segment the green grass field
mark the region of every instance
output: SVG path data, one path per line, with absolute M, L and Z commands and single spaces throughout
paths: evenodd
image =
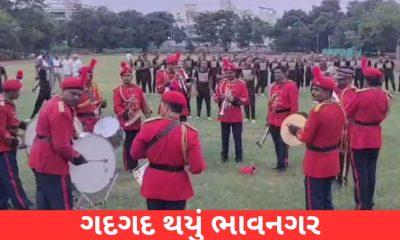
M 290 166 L 287 172 L 281 175 L 271 169 L 276 163 L 272 140 L 269 138 L 263 148 L 259 149 L 255 144 L 264 132 L 264 125 L 266 114 L 266 97 L 257 97 L 257 124 L 245 123 L 244 128 L 243 140 L 244 144 L 244 158 L 246 164 L 255 163 L 258 170 L 257 174 L 253 176 L 243 176 L 238 173 L 238 169 L 233 160 L 234 156 L 233 141 L 231 140 L 230 156 L 232 160 L 227 164 L 221 164 L 219 154 L 221 146 L 219 122 L 215 121 L 208 121 L 204 119 L 193 120 L 189 123 L 199 130 L 208 168 L 204 174 L 192 177 L 196 195 L 188 204 L 188 209 L 304 209 L 304 192 L 302 168 L 303 147 L 291 148 L 290 153 Z M 395 94 L 390 116 L 383 124 L 384 132 L 384 146 L 380 154 L 377 173 L 377 183 L 375 201 L 377 209 L 400 209 L 400 166 L 399 162 L 400 152 L 399 146 L 400 132 L 399 126 L 400 112 L 400 105 L 397 100 L 399 95 Z M 107 204 L 106 209 L 145 209 L 145 201 L 140 195 L 140 189 L 133 177 L 123 171 L 118 179 Z M 119 65 L 124 56 L 95 56 L 100 61 L 95 70 L 95 79 L 99 84 L 109 102 L 105 115 L 112 115 L 112 90 L 119 82 Z M 5 64 L 9 77 L 14 77 L 17 69 L 23 69 L 25 73 L 23 92 L 17 103 L 17 109 L 20 118 L 24 119 L 30 116 L 37 95 L 31 93 L 34 80 L 33 61 L 24 61 L 22 62 L 10 62 Z M 35 185 L 33 176 L 27 164 L 26 153 L 22 150 L 19 154 L 20 175 L 24 186 L 30 198 L 34 201 L 35 191 Z M 340 189 L 334 189 L 334 204 L 336 209 L 354 209 L 352 180 L 349 187 Z M 303 88 L 300 104 L 301 110 L 308 112 L 312 104 L 308 91 Z M 155 109 L 159 102 L 159 96 L 151 96 L 150 99 Z M 214 104 L 212 110 L 214 120 L 218 111 Z M 89 63 L 90 57 L 83 57 L 83 63 Z M 195 109 L 195 102 L 193 98 L 191 107 Z M 118 165 L 122 167 L 122 160 L 119 159 Z

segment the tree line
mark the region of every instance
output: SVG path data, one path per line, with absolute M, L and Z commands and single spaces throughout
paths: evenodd
M 50 16 L 43 11 L 43 0 L 0 0 L 0 49 L 16 52 L 32 52 L 49 49 L 54 46 L 64 45 L 75 48 L 83 48 L 98 52 L 108 49 L 123 48 L 139 48 L 146 51 L 151 43 L 158 47 L 166 40 L 172 38 L 179 43 L 186 40 L 188 46 L 191 50 L 194 45 L 219 45 L 227 52 L 234 42 L 240 47 L 245 48 L 252 46 L 263 46 L 267 43 L 273 49 L 279 51 L 314 51 L 326 48 L 351 48 L 360 49 L 365 52 L 388 51 L 394 51 L 397 41 L 400 37 L 400 4 L 392 0 L 369 0 L 361 2 L 351 0 L 346 9 L 341 9 L 339 0 L 323 0 L 319 6 L 315 6 L 308 12 L 294 9 L 286 11 L 273 25 L 253 15 L 239 15 L 230 11 L 200 12 L 194 16 L 194 25 L 189 29 L 178 27 L 172 14 L 165 12 L 153 12 L 146 14 L 133 10 L 114 12 L 104 7 L 92 8 L 82 8 L 75 12 L 69 22 L 61 23 L 54 22 Z

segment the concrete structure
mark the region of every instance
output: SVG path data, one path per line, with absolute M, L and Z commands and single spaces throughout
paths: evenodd
M 93 8 L 95 7 L 83 4 L 82 4 L 80 0 L 46 0 L 45 3 L 44 11 L 50 14 L 55 21 L 58 22 L 65 22 L 70 20 L 73 13 L 77 11 L 82 8 Z

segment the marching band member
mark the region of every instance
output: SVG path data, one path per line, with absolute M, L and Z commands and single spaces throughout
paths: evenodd
M 133 70 L 123 62 L 121 67 L 120 75 L 122 83 L 113 89 L 113 95 L 114 111 L 120 123 L 121 128 L 125 131 L 125 139 L 123 151 L 123 155 L 124 167 L 126 171 L 130 171 L 137 167 L 138 162 L 130 157 L 130 149 L 134 138 L 135 138 L 141 127 L 141 118 L 142 112 L 147 117 L 151 115 L 151 110 L 146 103 L 146 99 L 142 90 L 138 85 L 132 83 L 133 75 L 132 77 Z
M 197 94 L 196 98 L 197 102 L 197 120 L 199 117 L 200 119 L 203 100 L 204 99 L 206 105 L 207 117 L 208 120 L 212 120 L 211 117 L 211 92 L 210 88 L 211 83 L 210 81 L 211 77 L 207 62 L 202 61 L 201 64 L 200 68 L 194 72 L 194 78 L 196 82 L 196 86 Z
M 275 169 L 281 171 L 285 171 L 288 164 L 288 147 L 283 141 L 280 132 L 281 125 L 285 118 L 294 113 L 297 113 L 299 108 L 298 90 L 297 86 L 295 82 L 286 78 L 287 68 L 279 66 L 274 69 L 274 74 L 275 82 L 271 85 L 269 93 L 268 108 L 268 113 L 266 122 L 266 126 L 269 127 L 274 144 L 277 158 L 277 164 Z
M 179 122 L 180 114 L 186 104 L 186 98 L 180 93 L 176 91 L 170 91 L 163 94 L 161 100 L 160 113 L 161 117 L 150 119 L 146 121 L 138 135 L 132 144 L 131 153 L 132 158 L 136 159 L 147 158 L 150 162 L 148 167 L 144 174 L 141 194 L 146 200 L 148 210 L 181 210 L 185 209 L 186 201 L 194 196 L 193 188 L 188 173 L 184 168 L 188 165 L 188 170 L 193 174 L 199 174 L 206 169 L 206 164 L 201 149 L 199 135 L 195 129 L 188 124 Z
M 280 66 L 280 62 L 279 64 L 277 57 L 276 59 L 276 56 L 272 62 L 270 62 L 269 66 L 271 78 L 270 83 L 273 84 L 271 83 L 275 82 L 274 70 L 279 66 Z
M 301 141 L 305 143 L 307 148 L 305 153 L 303 165 L 304 166 L 306 207 L 307 210 L 333 210 L 331 184 L 340 170 L 338 145 L 341 138 L 346 119 L 344 110 L 338 102 L 334 100 L 332 96 L 335 85 L 335 80 L 330 77 L 321 76 L 320 70 L 316 67 L 314 70 L 314 80 L 311 94 L 314 100 L 320 102 L 311 111 L 307 122 L 303 129 L 293 125 L 288 126 L 290 133 L 297 137 Z
M 304 75 L 305 73 L 304 66 L 303 62 L 299 56 L 296 61 L 296 69 L 295 74 L 296 78 L 295 81 L 297 84 L 298 88 L 303 87 L 304 85 Z
M 76 77 L 65 78 L 61 85 L 62 94 L 53 96 L 43 107 L 39 114 L 36 130 L 36 136 L 30 154 L 29 161 L 29 165 L 33 171 L 36 182 L 36 201 L 37 209 L 42 210 L 72 210 L 72 198 L 71 191 L 72 187 L 68 162 L 70 162 L 75 165 L 81 165 L 88 162 L 83 156 L 73 149 L 72 144 L 72 140 L 75 134 L 73 123 L 74 115 L 74 109 L 77 105 L 83 92 L 84 85 L 81 79 Z
M 175 53 L 177 54 L 172 54 L 167 57 L 166 62 L 167 65 L 166 68 L 158 71 L 156 76 L 156 80 L 157 84 L 156 89 L 159 94 L 163 94 L 166 91 L 172 90 L 181 92 L 187 99 L 187 105 L 182 112 L 181 121 L 186 121 L 188 116 L 190 115 L 190 103 L 191 85 L 190 78 L 187 76 L 182 68 L 178 66 L 179 61 L 180 57 L 180 53 Z
M 389 90 L 389 89 L 388 85 L 389 79 L 393 90 L 394 91 L 396 91 L 394 77 L 394 72 L 395 64 L 393 60 L 390 60 L 387 56 L 386 58 L 383 67 L 384 74 L 385 84 L 386 89 Z
M 305 68 L 305 85 L 306 87 L 310 87 L 312 78 L 313 78 L 312 72 L 313 62 L 311 60 L 307 60 Z
M 212 91 L 215 93 L 216 86 L 218 82 L 217 75 L 220 74 L 221 70 L 220 64 L 216 56 L 214 54 L 210 62 L 209 70 L 211 79 L 211 83 Z
M 255 105 L 256 103 L 255 90 L 255 86 L 256 70 L 252 65 L 251 59 L 252 58 L 248 57 L 243 64 L 241 76 L 244 81 L 245 81 L 249 97 L 249 104 L 244 106 L 246 121 L 250 121 L 251 119 L 251 123 L 255 124 L 256 122 L 256 115 L 255 111 L 256 111 Z
M 142 89 L 142 90 L 146 95 L 146 85 L 148 86 L 149 92 L 150 93 L 152 92 L 151 79 L 151 71 L 152 65 L 151 61 L 148 60 L 148 56 L 145 52 L 143 55 L 142 67 L 140 71 L 140 78 Z
M 354 59 L 355 63 L 354 70 L 354 83 L 357 88 L 362 89 L 364 86 L 364 78 L 361 67 L 361 60 L 355 57 Z
M 340 68 L 336 69 L 335 77 L 337 80 L 337 85 L 334 89 L 334 93 L 337 95 L 338 99 L 345 109 L 355 98 L 357 89 L 352 83 L 353 75 L 354 72 L 350 69 Z M 349 148 L 350 140 L 350 123 L 348 120 L 343 131 L 342 136 L 339 147 L 340 153 L 339 155 L 340 159 L 340 172 L 337 178 L 337 182 L 340 187 L 343 183 L 343 181 L 347 181 L 347 173 L 344 173 L 344 166 L 348 170 L 351 157 L 351 152 Z
M 229 145 L 230 133 L 232 128 L 233 137 L 235 142 L 236 163 L 243 162 L 242 139 L 243 119 L 241 107 L 243 105 L 247 105 L 249 101 L 248 91 L 245 82 L 235 78 L 236 68 L 234 64 L 229 59 L 223 58 L 223 69 L 226 79 L 221 80 L 217 86 L 217 90 L 213 100 L 220 105 L 219 116 L 218 120 L 221 122 L 221 127 L 222 147 L 221 158 L 222 162 L 228 162 Z
M 80 76 L 84 84 L 84 90 L 79 103 L 76 108 L 77 116 L 82 124 L 84 131 L 89 133 L 93 132 L 94 126 L 100 117 L 100 108 L 105 108 L 107 104 L 106 100 L 103 99 L 101 91 L 97 83 L 93 81 L 93 71 L 97 62 L 94 58 L 88 66 L 82 67 L 80 71 Z
M 369 210 L 373 209 L 373 200 L 375 188 L 375 178 L 377 161 L 382 143 L 381 123 L 389 115 L 389 104 L 391 95 L 381 89 L 382 81 L 382 73 L 380 69 L 368 67 L 366 58 L 363 58 L 361 65 L 366 81 L 366 87 L 358 91 L 354 100 L 347 107 L 346 111 L 348 116 L 352 121 L 351 131 L 350 136 L 353 155 L 352 163 L 353 167 L 353 174 L 355 185 L 355 197 L 356 209 L 363 210 Z
M 263 56 L 257 63 L 257 70 L 258 68 L 257 75 L 257 76 L 256 95 L 261 94 L 263 97 L 266 88 L 268 84 L 268 69 L 269 63 L 267 58 L 265 57 L 267 56 Z M 261 87 L 261 91 L 259 94 L 259 90 Z
M 155 56 L 155 57 L 152 62 L 153 70 L 153 76 L 152 89 L 152 93 L 156 94 L 156 77 L 157 71 L 161 70 L 164 66 L 165 69 L 165 60 L 162 60 L 159 53 L 157 52 Z
M 19 142 L 17 135 L 18 129 L 26 130 L 27 124 L 23 121 L 17 119 L 15 103 L 13 102 L 19 98 L 22 84 L 19 80 L 7 80 L 2 84 L 3 92 L 0 96 L 0 210 L 7 210 L 9 207 L 8 203 L 9 199 L 16 210 L 27 210 L 32 204 L 27 197 L 20 180 L 17 161 L 17 149 Z

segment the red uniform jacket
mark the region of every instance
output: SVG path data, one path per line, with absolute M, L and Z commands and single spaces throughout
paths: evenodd
M 288 80 L 281 84 L 275 83 L 271 86 L 269 94 L 268 111 L 267 119 L 267 123 L 274 126 L 280 127 L 283 121 L 290 115 L 298 112 L 299 106 L 298 101 L 298 90 L 297 86 L 295 82 L 290 80 Z
M 80 102 L 76 108 L 76 113 L 84 128 L 85 132 L 92 132 L 95 124 L 99 118 L 99 108 L 102 103 L 103 99 L 100 90 L 98 86 L 95 82 L 92 82 L 91 86 L 86 88 L 81 97 Z
M 329 101 L 324 103 L 320 103 L 311 110 L 309 118 L 306 123 L 305 128 L 299 131 L 298 136 L 299 140 L 307 144 L 307 148 L 305 154 L 303 165 L 304 175 L 316 178 L 323 178 L 336 176 L 340 172 L 339 152 L 338 148 L 327 152 L 319 152 L 308 149 L 309 146 L 318 147 L 325 147 L 338 146 L 341 138 L 346 119 L 344 109 L 336 102 Z
M 172 90 L 179 91 L 187 97 L 185 92 L 182 87 L 178 79 L 179 76 L 183 76 L 183 71 L 181 70 L 177 73 L 173 72 L 172 74 L 164 69 L 157 71 L 156 76 L 156 88 L 158 93 L 162 95 L 165 91 Z M 187 106 L 184 106 L 182 113 L 183 116 L 187 116 L 189 115 L 189 111 Z
M 136 112 L 140 109 L 144 114 L 147 110 L 147 103 L 141 88 L 134 84 L 128 85 L 122 84 L 113 89 L 113 93 L 114 107 L 114 111 L 120 123 L 121 128 L 125 130 L 139 130 L 141 127 L 141 120 L 140 118 L 132 124 L 128 126 L 124 125 L 129 121 L 125 113 L 129 109 L 132 113 Z
M 0 96 L 0 152 L 6 152 L 11 151 L 16 149 L 10 149 L 11 140 L 14 136 L 15 137 L 18 130 L 19 125 L 20 121 L 17 119 L 15 106 L 12 102 L 5 100 L 3 96 L 1 94 Z
M 357 89 L 355 86 L 351 85 L 343 89 L 341 89 L 337 87 L 335 87 L 334 91 L 338 97 L 341 103 L 345 110 L 352 102 L 353 102 L 356 96 Z M 347 127 L 346 132 L 348 138 L 347 139 L 351 138 L 350 137 L 351 122 L 347 117 L 347 121 L 346 126 Z
M 243 122 L 243 116 L 242 112 L 241 105 L 247 105 L 249 102 L 249 97 L 247 88 L 246 83 L 242 80 L 236 79 L 232 81 L 227 79 L 223 79 L 218 83 L 217 90 L 214 96 L 214 101 L 218 103 L 222 103 L 225 97 L 226 91 L 230 90 L 233 97 L 238 99 L 238 105 L 230 105 L 225 109 L 223 117 L 219 116 L 218 120 L 221 122 L 238 123 Z
M 138 159 L 147 158 L 150 163 L 161 164 L 171 166 L 185 166 L 182 144 L 182 130 L 180 126 L 170 131 L 168 135 L 162 138 L 147 150 L 146 145 L 156 135 L 167 127 L 172 121 L 167 119 L 156 118 L 148 121 L 144 124 L 141 130 L 134 140 L 131 149 L 131 155 L 133 159 Z M 176 172 L 171 172 L 155 169 L 148 167 L 144 175 L 141 192 L 142 196 L 147 199 L 155 199 L 171 201 L 178 201 L 190 199 L 194 194 L 189 176 L 186 171 Z M 187 130 L 187 156 L 190 173 L 198 174 L 206 169 L 206 164 L 202 152 L 198 132 L 186 124 Z
M 381 148 L 382 144 L 382 137 L 380 124 L 387 116 L 389 112 L 389 95 L 380 88 L 366 88 L 358 91 L 354 100 L 346 109 L 348 118 L 352 120 L 352 125 L 350 135 L 352 149 L 368 149 Z
M 54 96 L 44 104 L 39 113 L 38 121 L 36 131 L 37 136 L 34 140 L 29 159 L 29 166 L 38 172 L 42 173 L 58 175 L 69 175 L 69 168 L 68 161 L 71 161 L 73 157 L 81 155 L 72 148 L 72 141 L 75 131 L 73 124 L 74 115 L 73 114 L 73 109 L 63 102 L 59 96 Z

